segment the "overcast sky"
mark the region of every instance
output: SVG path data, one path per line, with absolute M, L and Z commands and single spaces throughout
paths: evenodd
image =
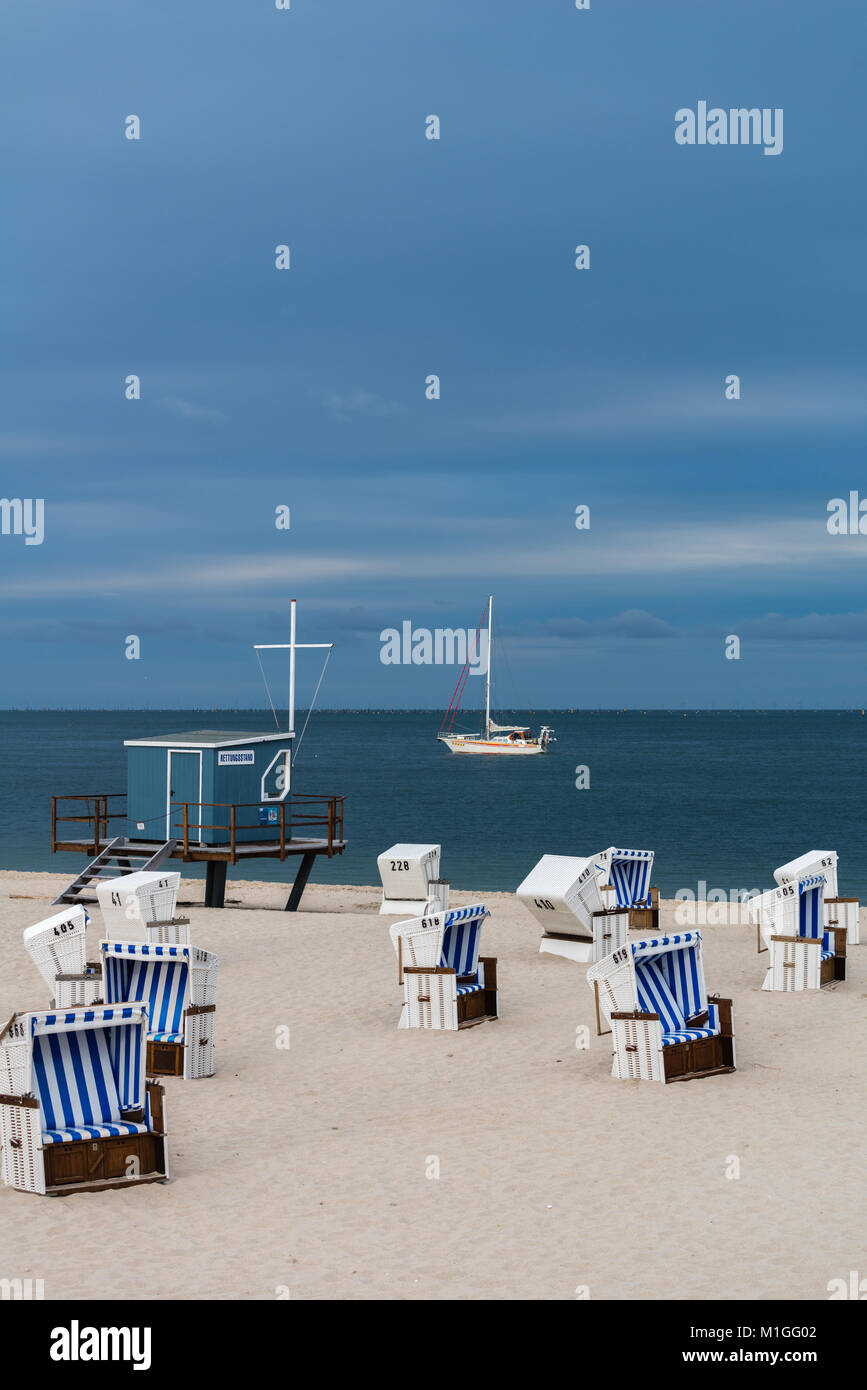
M 859 489 L 866 499 L 864 10 L 861 2 L 596 0 L 580 13 L 569 0 L 294 0 L 288 12 L 265 0 L 4 2 L 0 92 L 3 183 L 2 495 L 45 502 L 43 544 L 0 535 L 4 705 L 250 705 L 263 699 L 252 643 L 287 640 L 289 596 L 299 598 L 299 639 L 337 643 L 320 700 L 328 706 L 445 706 L 456 671 L 380 663 L 383 627 L 474 627 L 492 589 L 503 643 L 501 702 L 543 706 L 860 706 L 865 698 L 867 536 L 830 536 L 827 502 Z M 677 145 L 674 112 L 698 105 L 784 109 L 784 150 Z M 319 659 L 305 656 L 298 702 L 313 690 Z M 590 270 L 574 269 L 576 244 L 590 245 Z M 141 400 L 124 399 L 127 375 L 141 377 Z M 727 635 L 741 637 L 740 661 L 724 658 Z M 425 400 L 425 378 L 440 376 L 441 400 Z M 575 530 L 577 505 L 590 506 L 590 530 Z M 291 269 L 275 269 L 277 245 L 290 246 Z M 140 637 L 141 660 L 125 659 L 125 638 Z M 127 116 L 140 117 L 141 140 L 125 139 Z M 725 399 L 728 375 L 740 376 L 741 399 Z M 278 506 L 291 507 L 291 529 L 274 527 Z M 440 117 L 440 140 L 424 138 L 429 115 Z

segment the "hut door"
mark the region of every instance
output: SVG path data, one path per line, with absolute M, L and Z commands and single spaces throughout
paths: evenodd
M 188 811 L 189 823 L 189 840 L 199 842 L 201 838 L 200 822 L 205 819 L 200 808 L 201 752 L 171 750 L 168 755 L 167 800 L 167 821 L 166 838 L 180 838 L 183 833 L 183 807 L 174 803 L 190 803 Z

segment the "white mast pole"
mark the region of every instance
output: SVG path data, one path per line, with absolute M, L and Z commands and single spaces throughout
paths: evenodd
M 492 650 L 492 595 L 489 595 L 488 630 L 488 639 L 486 685 L 486 738 L 490 738 L 490 700 L 491 678 Z
M 289 689 L 289 733 L 294 735 L 295 721 L 295 670 L 296 648 L 296 601 L 293 597 L 290 602 L 290 666 Z

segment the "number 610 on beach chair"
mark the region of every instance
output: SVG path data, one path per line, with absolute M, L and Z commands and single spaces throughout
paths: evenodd
M 404 1002 L 398 1027 L 457 1030 L 497 1017 L 498 1005 L 497 997 L 496 958 L 479 956 L 481 927 L 489 913 L 482 904 L 393 924 L 390 933 L 397 957 L 399 982 L 404 987 Z
M 214 1075 L 214 1048 L 215 994 L 219 960 L 215 954 L 190 945 L 145 944 L 136 942 L 102 941 L 100 945 L 106 1004 L 142 999 L 148 1007 L 147 1066 L 149 1074 L 182 1076 L 186 1079 L 205 1078 Z
M 609 1023 L 614 1043 L 612 1075 L 624 1079 L 645 1079 L 666 1082 L 690 1079 L 736 1070 L 731 1000 L 706 996 L 701 937 L 697 931 L 627 944 L 590 968 L 586 977 L 597 998 L 597 1018 L 600 1011 Z

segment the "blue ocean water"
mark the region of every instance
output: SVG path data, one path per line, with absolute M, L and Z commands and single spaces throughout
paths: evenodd
M 772 868 L 811 848 L 836 849 L 840 856 L 840 893 L 867 898 L 863 818 L 867 761 L 867 717 L 859 710 L 810 712 L 500 711 L 503 719 L 554 725 L 558 741 L 544 758 L 455 757 L 434 739 L 442 716 L 437 712 L 318 712 L 313 715 L 293 773 L 293 789 L 310 794 L 344 793 L 347 849 L 342 858 L 319 859 L 311 881 L 377 884 L 376 855 L 396 841 L 434 841 L 443 845 L 442 874 L 456 889 L 512 891 L 542 853 L 588 854 L 612 844 L 656 850 L 654 881 L 666 897 L 680 888 L 761 889 L 773 886 Z M 68 853 L 50 854 L 50 795 L 125 791 L 125 738 L 212 726 L 271 732 L 275 724 L 263 711 L 215 711 L 74 711 L 0 712 L 3 793 L 0 814 L 0 865 L 5 868 L 77 872 L 87 860 Z M 291 882 L 297 861 L 262 860 L 230 870 L 230 875 Z M 577 766 L 589 767 L 589 789 L 575 789 Z

